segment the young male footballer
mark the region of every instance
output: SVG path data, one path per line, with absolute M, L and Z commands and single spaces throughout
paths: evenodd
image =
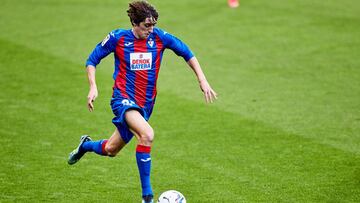
M 111 100 L 111 107 L 115 116 L 112 121 L 116 127 L 114 132 L 109 139 L 94 141 L 87 135 L 81 136 L 80 143 L 76 149 L 70 153 L 68 161 L 70 165 L 75 164 L 87 152 L 94 152 L 100 155 L 113 157 L 131 140 L 134 134 L 137 139 L 136 156 L 137 164 L 140 176 L 142 191 L 142 202 L 148 203 L 153 202 L 153 192 L 150 182 L 151 160 L 150 152 L 152 143 L 154 138 L 154 132 L 148 121 L 153 109 L 157 93 L 156 84 L 164 49 L 170 49 L 183 58 L 196 74 L 200 87 L 204 94 L 206 102 L 213 102 L 217 97 L 216 93 L 209 84 L 202 70 L 198 61 L 186 44 L 174 36 L 156 27 L 155 28 L 158 18 L 158 13 L 155 8 L 146 1 L 133 1 L 129 6 L 127 11 L 132 27 L 131 29 L 118 29 L 110 32 L 102 42 L 98 44 L 87 59 L 86 66 L 90 89 L 88 95 L 87 105 L 90 112 L 94 110 L 94 102 L 98 95 L 97 87 L 95 77 L 96 67 L 102 59 L 113 52 L 115 63 L 113 77 L 114 80 L 113 93 Z

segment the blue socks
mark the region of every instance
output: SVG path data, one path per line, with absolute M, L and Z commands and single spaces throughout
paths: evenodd
M 142 195 L 145 196 L 149 195 L 153 196 L 153 193 L 150 181 L 151 161 L 151 155 L 150 157 L 151 148 L 150 146 L 138 145 L 136 149 L 136 156 L 137 164 L 140 176 L 141 183 L 142 189 Z M 95 153 L 100 155 L 107 156 L 107 154 L 105 151 L 105 146 L 108 141 L 109 140 L 101 140 L 97 141 L 92 141 L 84 142 L 81 147 L 82 152 L 95 152 Z
M 81 147 L 81 150 L 84 152 L 95 152 L 97 154 L 106 156 L 108 154 L 105 151 L 105 146 L 108 140 L 100 140 L 98 141 L 92 141 L 84 142 Z
M 144 196 L 149 195 L 153 195 L 152 188 L 150 182 L 151 161 L 151 155 L 150 157 L 151 147 L 149 146 L 138 145 L 136 149 L 136 158 L 139 172 L 140 176 L 141 183 L 142 189 L 142 195 Z

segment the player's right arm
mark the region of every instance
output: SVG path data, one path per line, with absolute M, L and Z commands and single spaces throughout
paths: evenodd
M 98 91 L 97 88 L 95 75 L 96 71 L 96 67 L 104 57 L 105 57 L 115 50 L 116 44 L 117 39 L 116 41 L 115 35 L 111 31 L 105 38 L 102 42 L 98 44 L 89 56 L 86 62 L 86 67 L 89 84 L 89 92 L 87 98 L 87 105 L 90 112 L 94 111 L 94 106 L 93 102 L 94 102 L 98 95 Z
M 91 112 L 94 110 L 94 106 L 93 102 L 94 102 L 98 95 L 98 93 L 95 76 L 96 68 L 92 65 L 88 65 L 86 69 L 87 70 L 87 74 L 89 83 L 89 88 L 90 86 L 89 92 L 87 98 L 87 103 L 89 111 Z

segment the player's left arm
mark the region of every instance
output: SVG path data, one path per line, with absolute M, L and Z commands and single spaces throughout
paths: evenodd
M 217 100 L 217 93 L 212 89 L 205 76 L 198 61 L 191 51 L 188 46 L 179 39 L 172 35 L 166 32 L 164 32 L 160 30 L 159 35 L 163 40 L 165 47 L 170 49 L 174 51 L 177 55 L 183 57 L 184 59 L 195 73 L 199 83 L 200 87 L 204 94 L 205 99 L 207 103 L 211 103 L 215 101 L 216 98 Z
M 188 63 L 188 64 L 194 72 L 195 73 L 199 83 L 200 87 L 204 94 L 205 99 L 207 103 L 211 103 L 215 101 L 217 98 L 217 94 L 212 88 L 208 82 L 201 68 L 200 64 L 195 56 L 194 56 L 186 62 Z

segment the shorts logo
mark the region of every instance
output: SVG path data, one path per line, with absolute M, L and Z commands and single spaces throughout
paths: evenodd
M 152 54 L 151 52 L 147 52 L 145 53 L 130 53 L 130 69 L 134 71 L 141 70 L 150 70 L 152 65 Z
M 124 99 L 120 102 L 125 106 L 132 106 L 136 103 L 132 101 L 127 99 Z

